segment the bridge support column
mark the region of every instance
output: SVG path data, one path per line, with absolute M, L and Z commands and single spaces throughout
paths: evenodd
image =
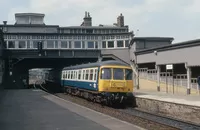
M 11 72 L 10 74 L 9 64 L 9 60 L 7 59 L 5 59 L 5 69 L 4 67 L 5 70 L 4 71 L 2 84 L 3 88 L 8 89 L 12 87 L 13 85 L 14 87 L 13 80 L 13 76 Z
M 160 91 L 160 65 L 156 65 L 157 71 L 157 91 Z
M 133 76 L 134 86 L 137 86 L 135 88 L 139 89 L 139 75 L 137 67 L 138 69 L 138 67 L 134 61 L 130 61 L 130 64 L 132 68 L 133 72 Z
M 25 84 L 23 83 L 26 82 L 28 83 L 27 78 L 28 80 L 28 69 L 24 68 L 24 66 L 20 65 L 12 66 L 12 68 L 9 68 L 9 62 L 7 58 L 5 65 L 5 69 L 4 73 L 3 82 L 2 86 L 6 89 L 22 89 L 26 88 Z M 23 80 L 24 78 L 24 81 Z
M 187 95 L 191 94 L 191 67 L 186 66 L 188 67 L 186 67 L 187 73 Z
M 98 58 L 98 62 L 101 62 L 103 58 L 100 56 Z

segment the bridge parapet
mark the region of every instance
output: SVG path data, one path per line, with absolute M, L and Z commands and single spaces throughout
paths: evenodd
M 16 58 L 98 58 L 100 56 L 101 52 L 100 50 L 59 50 L 51 49 L 53 50 L 48 49 L 46 50 L 41 51 L 35 50 L 4 50 L 6 55 L 5 56 L 5 57 Z

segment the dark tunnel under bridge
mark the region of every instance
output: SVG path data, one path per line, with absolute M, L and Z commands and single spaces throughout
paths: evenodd
M 9 64 L 10 60 L 6 60 L 5 65 L 5 72 L 3 78 L 3 84 L 2 86 L 6 89 L 23 89 L 28 87 L 26 85 L 30 84 L 29 83 L 29 70 L 35 68 L 50 68 L 61 69 L 64 67 L 74 65 L 82 64 L 92 62 L 96 62 L 100 59 L 96 58 L 27 58 L 19 60 L 17 59 L 11 59 L 12 63 L 12 67 Z M 107 60 L 112 60 L 112 58 L 103 58 L 102 61 Z M 26 84 L 25 86 L 23 80 L 25 80 Z M 9 68 L 10 66 L 11 68 Z

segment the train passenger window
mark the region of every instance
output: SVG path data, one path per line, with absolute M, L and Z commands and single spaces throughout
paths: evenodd
M 90 79 L 89 78 L 89 70 L 86 70 L 85 79 L 86 80 Z
M 132 80 L 132 70 L 130 69 L 126 69 L 125 72 L 125 80 Z
M 113 68 L 113 79 L 116 80 L 124 80 L 124 73 L 123 69 L 117 68 Z
M 101 71 L 101 79 L 111 79 L 111 69 L 109 68 L 103 68 Z
M 91 69 L 90 72 L 89 80 L 93 80 L 93 69 Z
M 67 80 L 67 73 L 69 72 L 65 71 L 65 77 Z
M 78 71 L 75 71 L 75 78 L 77 81 L 78 77 Z
M 65 79 L 65 75 L 63 70 L 62 75 L 63 79 Z
M 74 78 L 76 81 L 77 77 L 77 71 L 73 71 L 75 72 L 74 74 Z
M 73 71 L 73 79 L 75 79 L 76 75 L 76 71 Z
M 79 81 L 81 78 L 81 70 L 79 70 L 78 77 Z
M 81 79 L 85 80 L 85 70 L 83 70 L 83 77 L 82 75 L 83 78 Z
M 97 78 L 97 69 L 95 69 L 94 78 L 95 82 Z
M 71 71 L 71 78 L 69 79 L 73 79 L 73 71 Z
M 68 79 L 70 79 L 70 71 L 68 71 Z

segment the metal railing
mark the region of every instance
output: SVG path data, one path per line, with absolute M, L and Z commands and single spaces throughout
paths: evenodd
M 187 74 L 176 74 L 172 76 L 172 73 L 170 72 L 161 72 L 160 75 L 160 83 L 162 83 L 167 84 L 172 86 L 181 87 L 186 89 L 187 87 Z M 140 78 L 148 80 L 157 81 L 157 71 L 156 69 L 140 68 L 139 70 L 138 68 L 139 76 Z M 196 92 L 200 93 L 199 90 L 198 84 L 197 83 L 197 79 L 195 78 L 191 78 L 191 88 L 195 90 L 196 90 Z

